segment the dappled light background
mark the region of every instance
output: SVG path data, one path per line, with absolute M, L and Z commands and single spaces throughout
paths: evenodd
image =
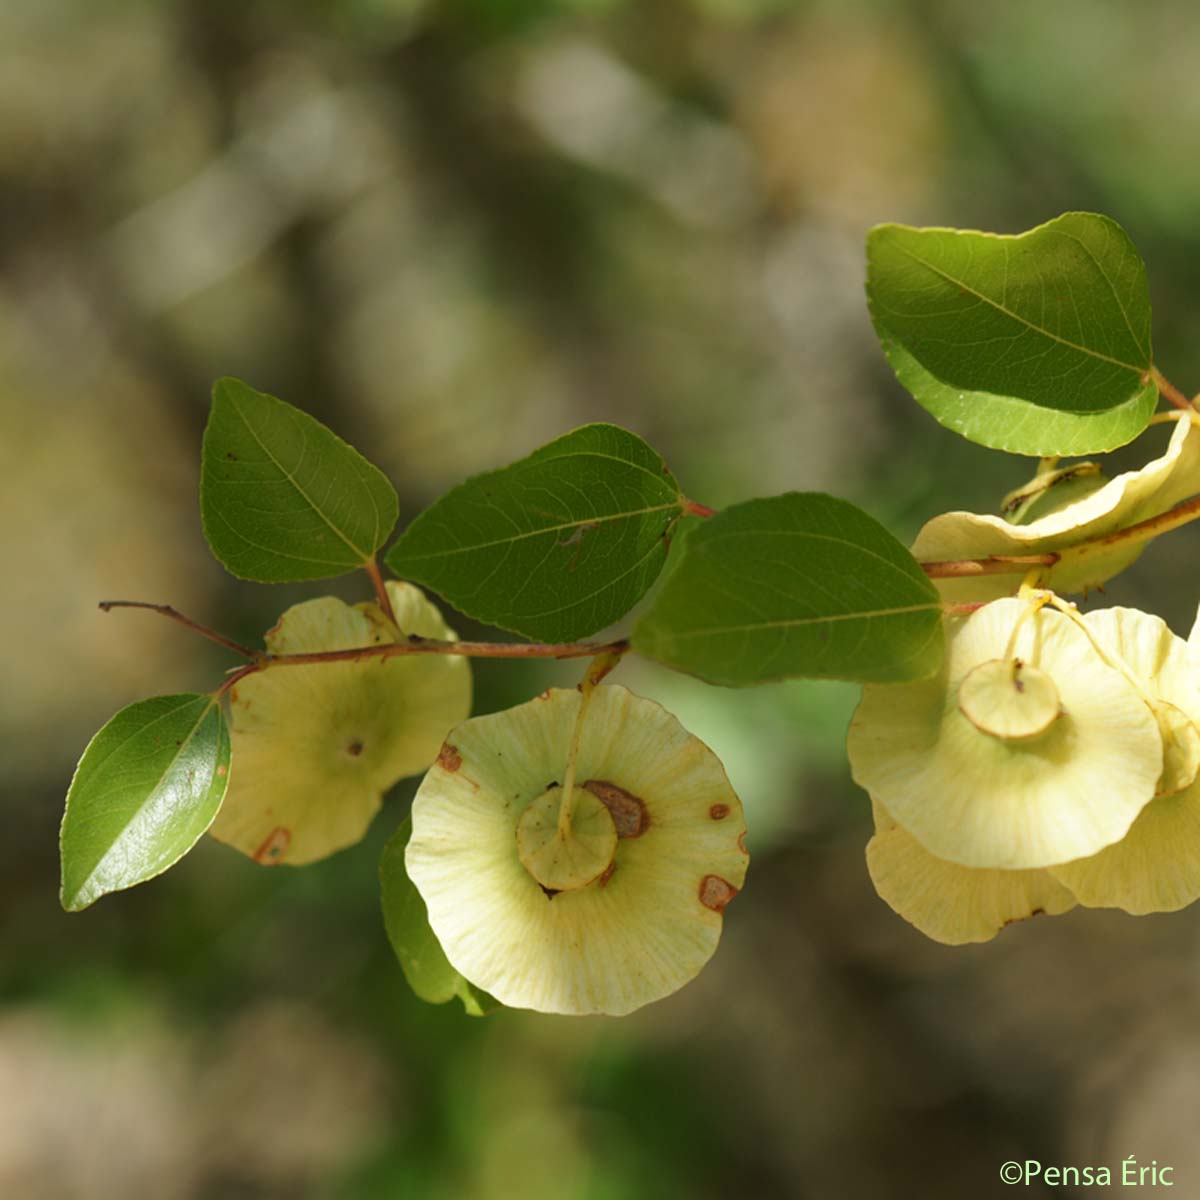
M 207 555 L 196 506 L 199 448 L 212 380 L 231 373 L 307 409 L 362 449 L 397 483 L 405 521 L 446 488 L 589 420 L 626 424 L 663 452 L 690 496 L 714 506 L 789 489 L 831 490 L 859 503 L 904 538 L 946 507 L 992 510 L 1030 465 L 968 444 L 935 425 L 894 383 L 869 327 L 862 291 L 865 230 L 882 220 L 1018 231 L 1074 207 L 1111 213 L 1149 261 L 1159 366 L 1186 391 L 1200 390 L 1200 169 L 1196 15 L 1186 1 L 959 4 L 949 0 L 5 0 L 0 6 L 0 544 L 5 688 L 0 693 L 0 1195 L 21 1200 L 382 1198 L 576 1200 L 733 1197 L 944 1198 L 998 1194 L 1001 1162 L 1173 1164 L 1182 1195 L 1199 1195 L 1200 913 L 1142 919 L 1082 911 L 1008 930 L 991 946 L 951 950 L 923 941 L 873 895 L 863 861 L 869 806 L 850 782 L 842 745 L 855 688 L 797 683 L 731 693 L 631 661 L 617 679 L 663 702 L 720 754 L 747 808 L 753 863 L 715 959 L 693 986 L 623 1021 L 499 1013 L 480 1022 L 412 999 L 382 933 L 375 865 L 416 784 L 399 784 L 363 844 L 308 870 L 262 869 L 207 839 L 171 874 L 72 917 L 57 908 L 57 829 L 67 782 L 87 738 L 120 706 L 147 695 L 215 687 L 229 657 L 148 613 L 98 613 L 102 598 L 166 601 L 242 640 L 259 638 L 284 606 L 324 591 L 363 596 L 366 580 L 276 589 L 235 582 Z M 1151 548 L 1108 598 L 1155 608 L 1186 633 L 1199 596 L 1196 540 L 1187 530 Z M 493 711 L 577 676 L 578 666 L 478 663 L 476 712 Z M 1157 454 L 1166 432 L 1153 429 L 1117 466 Z M 488 632 L 451 612 L 464 636 Z

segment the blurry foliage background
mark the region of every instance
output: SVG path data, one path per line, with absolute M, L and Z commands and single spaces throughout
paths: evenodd
M 0 868 L 0 1194 L 20 1200 L 326 1197 L 578 1200 L 745 1196 L 904 1198 L 993 1195 L 1001 1161 L 1171 1163 L 1186 1194 L 1200 1194 L 1199 917 L 1078 913 L 1009 930 L 992 946 L 953 951 L 925 942 L 874 898 L 863 863 L 868 806 L 849 781 L 841 744 L 855 689 L 801 684 L 727 693 L 632 662 L 620 681 L 663 701 L 721 754 L 749 812 L 754 863 L 716 959 L 692 987 L 622 1022 L 503 1013 L 480 1022 L 414 1001 L 390 955 L 377 910 L 376 857 L 414 789 L 402 783 L 362 845 L 310 870 L 261 870 L 208 839 L 170 875 L 71 918 L 57 910 L 56 830 L 71 769 L 87 738 L 116 708 L 144 695 L 214 686 L 228 658 L 151 615 L 97 613 L 101 598 L 165 600 L 241 639 L 257 638 L 285 605 L 322 590 L 236 584 L 206 555 L 195 501 L 199 443 L 212 379 L 231 372 L 308 409 L 358 445 L 396 480 L 407 517 L 467 473 L 501 464 L 586 420 L 627 424 L 664 453 L 690 495 L 714 506 L 790 488 L 832 490 L 862 504 L 904 538 L 943 507 L 993 508 L 1028 465 L 958 441 L 901 394 L 875 345 L 861 293 L 865 229 L 883 219 L 1017 231 L 1074 207 L 1109 212 L 1128 228 L 1150 265 L 1159 364 L 1185 390 L 1200 388 L 1200 224 L 1198 27 L 1187 3 L 692 0 L 7 0 L 0 7 L 0 473 L 4 651 Z M 1154 546 L 1108 598 L 1155 607 L 1185 633 L 1196 601 L 1195 537 Z M 568 666 L 478 663 L 477 711 L 495 710 L 578 674 Z M 1115 460 L 1142 462 L 1166 437 L 1156 430 Z

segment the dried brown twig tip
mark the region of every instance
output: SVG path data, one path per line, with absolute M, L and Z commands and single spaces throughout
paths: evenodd
M 100 602 L 98 606 L 101 611 L 108 612 L 115 608 L 135 608 L 149 610 L 161 614 L 208 639 L 249 659 L 261 658 L 261 652 L 249 648 L 189 618 L 169 605 L 137 601 L 109 600 Z

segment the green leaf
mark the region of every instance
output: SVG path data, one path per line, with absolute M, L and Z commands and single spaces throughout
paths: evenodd
M 203 444 L 200 501 L 204 533 L 215 556 L 235 576 L 260 582 L 289 582 L 331 577 L 362 567 L 386 541 L 397 519 L 398 501 L 394 488 L 380 471 L 318 421 L 296 408 L 228 377 L 217 382 Z
M 429 586 L 470 617 L 538 640 L 569 641 L 592 634 L 623 616 L 650 587 L 666 558 L 670 531 L 681 514 L 680 490 L 661 457 L 636 435 L 613 425 L 592 424 L 559 438 L 510 466 L 472 478 L 446 494 L 413 522 L 387 554 L 386 565 L 399 577 Z
M 104 894 L 139 884 L 165 871 L 187 853 L 214 820 L 228 785 L 231 755 L 229 733 L 219 705 L 211 696 L 184 694 L 145 699 L 120 711 L 93 738 L 81 758 L 68 793 L 60 837 L 62 868 L 61 903 L 68 912 L 82 910 Z
M 482 1016 L 501 1005 L 494 998 L 471 984 L 451 966 L 429 924 L 425 903 L 409 878 L 404 861 L 405 850 L 411 834 L 411 817 L 406 817 L 385 847 L 380 862 L 380 877 L 384 922 L 388 936 L 409 986 L 420 999 L 433 1004 L 444 1003 L 457 996 L 469 1015 Z
M 920 679 L 938 669 L 943 649 L 941 603 L 935 588 L 909 553 L 886 529 L 850 503 L 822 494 L 790 493 L 772 498 L 752 500 L 720 512 L 689 531 L 678 567 L 673 568 L 651 607 L 634 629 L 633 648 L 643 655 L 716 684 L 742 686 L 790 676 L 884 682 Z
M 867 238 L 868 296 L 873 321 L 884 350 L 900 382 L 942 424 L 983 445 L 1029 456 L 1078 455 L 1110 450 L 1129 441 L 1144 429 L 1157 404 L 1157 388 L 1151 376 L 1150 306 L 1144 264 L 1124 230 L 1109 218 L 1087 213 L 1069 213 L 1018 236 L 888 225 L 876 227 Z

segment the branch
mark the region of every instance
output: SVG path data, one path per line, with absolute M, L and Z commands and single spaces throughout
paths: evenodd
M 1195 411 L 1193 404 L 1181 391 L 1172 384 L 1156 368 L 1152 368 L 1148 376 L 1155 384 L 1160 394 L 1179 409 L 1191 413 Z
M 102 611 L 107 612 L 114 608 L 139 608 L 156 612 L 169 618 L 210 640 L 246 658 L 254 660 L 262 657 L 261 652 L 247 647 L 187 617 L 169 605 L 135 601 L 116 600 L 100 602 L 98 606 Z
M 548 658 L 561 660 L 608 655 L 620 656 L 629 649 L 628 639 L 621 639 L 606 643 L 584 642 L 556 644 L 540 643 L 502 643 L 447 641 L 412 636 L 406 641 L 341 650 L 261 656 L 261 667 L 314 664 L 328 662 L 351 662 L 374 658 L 387 658 L 418 654 L 437 654 L 476 657 L 520 659 Z
M 1045 554 L 1007 556 L 1003 555 L 993 555 L 978 559 L 933 561 L 919 563 L 929 578 L 955 578 L 1027 572 L 1031 566 L 1052 566 L 1060 560 L 1060 554 L 1052 552 Z
M 364 565 L 373 585 L 380 608 L 393 625 L 397 624 L 394 610 L 376 559 L 373 555 Z
M 168 617 L 189 629 L 251 660 L 251 671 L 278 665 L 301 665 L 328 662 L 342 662 L 423 654 L 438 654 L 477 657 L 528 659 L 538 658 L 571 659 L 607 655 L 619 657 L 629 650 L 629 639 L 618 639 L 610 642 L 532 643 L 469 642 L 431 639 L 413 635 L 403 641 L 342 650 L 276 655 L 250 649 L 192 620 L 170 606 L 146 602 L 117 600 L 100 602 L 99 607 L 106 612 L 114 608 L 136 608 L 149 610 Z
M 1128 526 L 1102 537 L 1080 543 L 1064 549 L 1062 554 L 1076 558 L 1099 552 L 1118 545 L 1130 545 L 1149 540 L 1200 518 L 1200 495 L 1176 505 L 1165 512 Z

